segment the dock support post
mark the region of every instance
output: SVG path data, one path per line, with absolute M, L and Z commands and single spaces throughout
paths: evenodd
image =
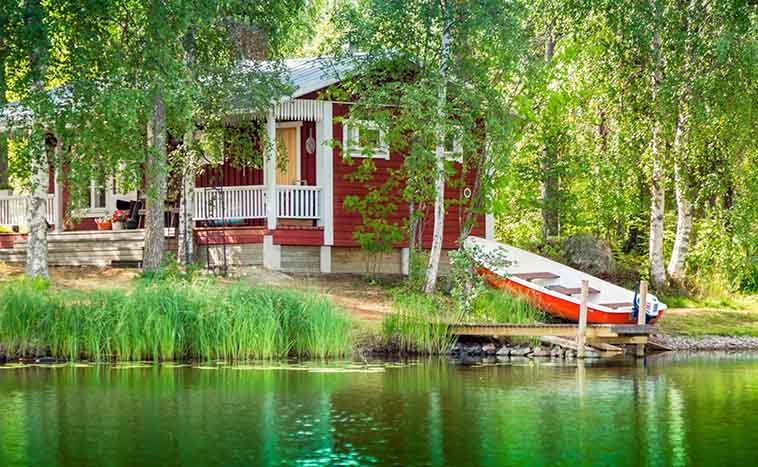
M 581 282 L 581 293 L 580 310 L 577 337 L 577 358 L 585 358 L 585 353 L 586 329 L 587 325 L 588 303 L 589 287 L 588 280 L 584 279 Z
M 647 281 L 643 280 L 640 282 L 639 295 L 639 302 L 637 318 L 637 324 L 642 325 L 646 324 L 647 296 L 647 290 L 648 286 Z M 645 344 L 636 344 L 636 356 L 640 358 L 644 357 L 645 353 Z

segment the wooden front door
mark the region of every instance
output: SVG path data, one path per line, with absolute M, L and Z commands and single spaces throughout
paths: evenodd
M 298 168 L 298 140 L 299 142 L 298 134 L 299 128 L 277 128 L 276 132 L 277 146 L 282 149 L 279 153 L 282 157 L 286 156 L 286 161 L 282 161 L 277 165 L 276 178 L 277 185 L 296 185 L 299 179 Z

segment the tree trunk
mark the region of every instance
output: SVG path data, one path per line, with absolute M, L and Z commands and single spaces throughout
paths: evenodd
M 667 271 L 670 276 L 676 279 L 681 280 L 684 274 L 684 266 L 686 257 L 689 247 L 690 235 L 692 227 L 692 205 L 687 197 L 687 192 L 681 171 L 681 164 L 678 160 L 683 151 L 683 137 L 685 121 L 684 111 L 680 111 L 677 121 L 677 126 L 674 144 L 675 161 L 674 166 L 675 186 L 675 190 L 677 209 L 677 225 L 675 239 L 671 257 L 667 267 Z
M 27 238 L 26 261 L 26 274 L 30 277 L 48 277 L 48 255 L 46 209 L 49 180 L 49 169 L 44 131 L 35 128 L 30 136 L 29 146 L 32 152 L 31 171 L 32 175 L 31 184 L 31 193 L 29 199 L 27 217 L 29 232 Z
M 556 141 L 551 141 L 551 136 L 546 134 L 546 139 L 543 150 L 544 152 L 541 164 L 541 169 L 543 178 L 541 185 L 541 212 L 543 220 L 543 241 L 550 237 L 558 236 L 560 232 L 559 201 L 559 181 L 556 173 L 557 157 Z M 545 68 L 549 67 L 554 55 L 554 51 L 556 42 L 554 34 L 551 30 L 547 35 L 544 55 L 545 61 Z
M 693 218 L 692 211 L 692 206 L 682 185 L 680 171 L 677 164 L 675 168 L 676 199 L 677 207 L 677 226 L 672 255 L 669 262 L 667 270 L 668 274 L 673 278 L 680 280 L 684 278 L 684 270 L 685 260 L 689 247 Z
M 657 287 L 664 285 L 666 280 L 666 274 L 664 266 L 663 247 L 664 214 L 665 204 L 665 191 L 660 139 L 659 116 L 654 114 L 652 126 L 651 145 L 652 168 L 651 181 L 651 203 L 649 249 L 650 277 L 652 284 Z M 658 111 L 658 103 L 659 91 L 662 79 L 660 49 L 660 34 L 658 30 L 658 7 L 656 3 L 655 30 L 652 43 L 652 49 L 655 59 L 655 64 L 652 76 L 652 85 L 653 105 L 654 113 Z
M 29 198 L 27 214 L 29 229 L 27 239 L 26 272 L 29 277 L 48 277 L 48 259 L 46 211 L 49 176 L 48 147 L 46 143 L 47 130 L 42 126 L 40 111 L 35 117 L 29 136 L 29 147 L 31 171 L 31 193 Z M 35 109 L 40 109 L 39 103 L 46 98 L 44 81 L 46 76 L 47 39 L 43 21 L 44 14 L 39 0 L 27 0 L 24 5 L 24 24 L 29 36 L 28 53 L 30 85 L 30 95 Z
M 178 248 L 177 255 L 179 263 L 186 267 L 194 260 L 194 246 L 193 239 L 194 217 L 195 159 L 195 152 L 194 123 L 190 121 L 183 139 L 183 150 L 185 157 L 182 176 L 182 190 L 179 209 L 179 223 Z M 196 49 L 194 28 L 190 27 L 184 37 L 183 43 L 185 51 L 185 63 L 193 77 L 195 77 L 196 57 Z
M 187 149 L 184 163 L 184 167 L 182 175 L 182 192 L 180 200 L 179 214 L 178 257 L 180 264 L 186 266 L 194 260 L 194 246 L 193 242 L 194 212 L 195 165 L 194 156 L 194 131 L 188 130 L 184 137 L 184 144 Z
M 687 35 L 685 43 L 685 56 L 682 73 L 685 80 L 684 92 L 680 102 L 680 107 L 677 117 L 674 145 L 674 178 L 677 209 L 677 224 L 674 244 L 671 257 L 667 269 L 668 275 L 677 280 L 682 280 L 684 276 L 684 266 L 689 246 L 693 220 L 693 209 L 692 204 L 689 200 L 685 177 L 682 173 L 684 157 L 687 149 L 686 139 L 689 105 L 692 94 L 692 86 L 691 65 L 695 60 L 696 48 L 693 42 L 693 32 L 691 27 L 690 18 L 695 16 L 699 8 L 697 0 L 690 0 L 688 7 L 688 11 L 685 17 L 685 31 Z
M 439 75 L 440 80 L 437 101 L 437 119 L 435 157 L 435 191 L 433 236 L 427 273 L 426 283 L 424 289 L 425 293 L 433 293 L 436 287 L 443 240 L 443 233 L 445 213 L 445 146 L 444 148 L 446 125 L 446 114 L 445 109 L 447 98 L 448 65 L 450 50 L 450 31 L 451 25 L 448 6 L 445 2 L 445 9 L 444 28 L 442 33 Z
M 0 191 L 9 187 L 8 164 L 8 139 L 6 133 L 0 133 Z M 7 89 L 5 75 L 5 54 L 0 55 L 0 108 L 4 108 L 7 103 L 6 93 Z
M 143 262 L 143 269 L 147 272 L 156 272 L 161 266 L 165 240 L 164 235 L 164 209 L 166 193 L 166 172 L 167 168 L 166 153 L 166 123 L 165 106 L 162 94 L 159 90 L 153 98 L 153 112 L 147 128 L 148 142 L 147 160 L 145 165 L 147 185 L 147 201 L 145 225 L 145 244 Z

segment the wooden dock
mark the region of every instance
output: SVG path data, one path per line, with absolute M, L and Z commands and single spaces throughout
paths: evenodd
M 448 333 L 457 336 L 502 337 L 542 337 L 546 336 L 570 338 L 576 338 L 580 332 L 580 326 L 573 324 L 519 324 L 497 323 L 493 324 L 485 323 L 454 323 L 449 326 Z M 646 344 L 649 335 L 657 333 L 657 328 L 652 325 L 605 325 L 591 324 L 586 327 L 585 336 L 588 341 L 600 341 L 610 343 L 637 344 Z

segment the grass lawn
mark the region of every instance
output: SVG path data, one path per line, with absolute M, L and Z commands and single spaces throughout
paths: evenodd
M 665 297 L 662 301 L 674 307 L 666 311 L 658 323 L 663 333 L 693 336 L 712 335 L 739 336 L 758 336 L 758 294 L 748 296 L 738 296 L 730 299 L 708 300 L 704 302 L 699 302 L 689 299 L 671 300 Z

